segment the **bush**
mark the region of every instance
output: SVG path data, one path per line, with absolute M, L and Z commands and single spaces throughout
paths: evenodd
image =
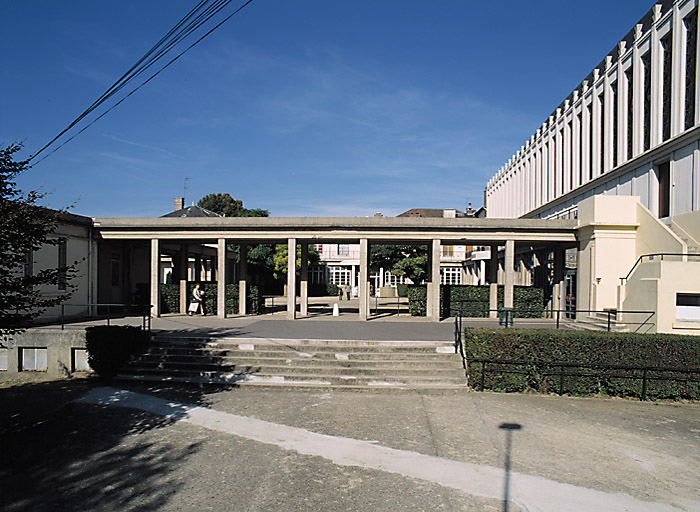
M 200 288 L 204 293 L 204 297 L 203 302 L 204 310 L 207 315 L 216 315 L 218 312 L 217 298 L 218 294 L 218 286 L 216 282 L 200 283 Z M 263 303 L 260 288 L 256 286 L 248 286 L 247 291 L 246 314 L 257 315 L 261 313 Z M 238 314 L 238 284 L 226 284 L 226 295 L 225 304 L 226 314 Z M 188 284 L 188 304 L 191 302 L 192 292 L 196 283 L 192 282 Z
M 161 313 L 180 313 L 180 284 L 160 284 L 160 301 Z
M 149 333 L 137 327 L 127 326 L 92 326 L 86 328 L 86 347 L 88 355 L 88 362 L 90 366 L 101 378 L 108 380 L 115 376 L 120 368 L 126 363 L 133 354 L 141 352 L 147 345 L 150 338 Z
M 463 317 L 488 317 L 490 302 L 490 285 L 442 285 L 440 289 L 441 301 L 440 311 L 443 318 L 456 316 L 460 308 L 468 311 L 463 312 Z M 517 311 L 513 314 L 517 318 L 542 318 L 544 309 L 544 291 L 539 288 L 524 286 L 514 286 L 514 301 L 513 308 Z M 409 308 L 412 316 L 425 316 L 427 288 L 423 286 L 413 286 L 408 288 Z M 498 308 L 503 307 L 503 298 L 504 288 L 501 284 L 498 288 Z
M 591 364 L 606 364 L 657 367 L 700 368 L 700 345 L 696 337 L 675 335 L 511 329 L 465 329 L 465 350 L 468 357 Z M 642 370 L 615 369 L 606 371 L 593 368 L 569 368 L 564 371 L 588 375 L 564 376 L 564 393 L 574 395 L 604 394 L 612 396 L 642 398 L 642 379 L 631 379 L 627 377 L 642 377 Z M 515 366 L 502 366 L 500 370 L 517 371 L 511 374 L 504 371 L 487 371 L 484 377 L 485 388 L 502 391 L 524 391 L 559 392 L 559 366 L 553 365 L 543 367 L 523 364 Z M 689 374 L 667 372 L 663 375 L 672 375 L 680 380 L 675 381 L 658 379 L 662 374 L 649 371 L 646 394 L 649 399 L 700 399 L 700 382 L 688 382 Z M 481 382 L 481 364 L 470 364 L 469 377 L 471 382 Z M 698 379 L 697 373 L 691 378 Z
M 309 284 L 308 286 L 309 296 L 313 297 L 332 296 L 338 296 L 338 286 L 332 282 L 327 284 Z
M 397 284 L 397 293 L 398 297 L 408 297 L 408 293 L 409 285 L 405 284 Z

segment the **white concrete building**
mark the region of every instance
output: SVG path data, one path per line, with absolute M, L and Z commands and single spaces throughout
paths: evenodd
M 695 332 L 700 325 L 684 321 L 700 312 L 700 281 L 695 270 L 688 274 L 689 265 L 700 265 L 694 255 L 700 245 L 700 100 L 698 73 L 698 0 L 668 0 L 655 5 L 583 81 L 562 102 L 487 184 L 485 194 L 488 218 L 542 218 L 579 219 L 578 282 L 578 308 L 595 310 L 608 309 L 622 310 L 649 309 L 656 311 L 659 332 Z M 685 265 L 687 278 L 679 280 L 672 262 Z

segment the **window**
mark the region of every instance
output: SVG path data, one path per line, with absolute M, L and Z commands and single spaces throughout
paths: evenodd
M 686 48 L 685 93 L 685 129 L 689 129 L 695 125 L 696 78 L 697 35 L 697 20 L 698 12 L 696 8 L 691 14 L 684 19 L 686 31 Z
M 321 266 L 314 266 L 309 269 L 309 280 L 311 284 L 323 284 L 325 280 L 324 278 L 325 274 L 325 267 Z
M 440 272 L 441 284 L 446 285 L 457 285 L 462 284 L 462 276 L 463 272 L 461 267 L 441 267 Z
M 24 276 L 28 278 L 33 276 L 33 267 L 34 263 L 33 256 L 33 251 L 28 251 L 25 256 L 24 271 Z
M 600 174 L 603 174 L 605 171 L 605 130 L 605 107 L 604 94 L 600 94 L 598 98 L 599 104 L 599 109 L 600 135 L 599 141 L 600 147 L 599 156 L 600 160 L 599 165 Z
M 453 257 L 454 255 L 454 246 L 450 245 L 442 245 L 441 248 L 442 256 L 445 257 Z
M 683 321 L 691 321 L 700 322 L 700 293 L 676 293 L 676 319 Z
M 0 371 L 7 371 L 8 369 L 8 349 L 4 348 L 0 348 Z
M 649 51 L 641 57 L 643 69 L 643 151 L 647 151 L 650 147 L 651 107 L 651 56 Z
M 60 238 L 58 244 L 58 270 L 57 285 L 59 290 L 66 290 L 67 286 L 67 238 Z
M 47 371 L 47 348 L 22 348 L 20 353 L 21 357 L 20 367 L 22 371 Z
M 87 350 L 82 348 L 72 348 L 72 372 L 82 372 L 91 371 L 91 368 L 88 363 L 88 359 Z
M 338 255 L 345 256 L 349 255 L 349 244 L 338 244 Z
M 348 267 L 334 266 L 328 267 L 329 271 L 329 279 L 331 283 L 338 285 L 344 285 L 351 284 L 351 271 Z
M 633 69 L 631 66 L 625 73 L 627 88 L 627 117 L 626 121 L 627 143 L 627 161 L 633 158 L 633 123 L 634 119 L 633 92 L 634 91 L 633 84 Z
M 618 91 L 617 82 L 614 82 L 611 86 L 611 98 L 612 120 L 612 168 L 616 167 L 618 162 L 617 161 L 618 133 L 618 115 L 617 100 L 618 96 L 617 93 Z
M 587 106 L 588 122 L 588 172 L 589 176 L 588 177 L 589 181 L 593 179 L 593 116 L 592 103 Z
M 658 205 L 659 213 L 659 218 L 669 217 L 670 213 L 670 162 L 666 162 L 659 165 L 657 169 L 659 188 L 659 201 Z
M 662 101 L 662 137 L 663 141 L 668 140 L 671 135 L 671 100 L 672 70 L 672 37 L 673 33 L 671 31 L 661 39 L 661 43 L 663 51 L 663 59 L 662 92 L 663 96 Z

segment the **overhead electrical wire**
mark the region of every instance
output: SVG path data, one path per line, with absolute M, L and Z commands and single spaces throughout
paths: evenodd
M 160 60 L 179 43 L 190 36 L 232 2 L 232 0 L 200 0 L 194 8 L 188 13 L 96 100 L 63 130 L 39 150 L 29 157 L 29 161 L 33 160 L 84 119 L 90 114 Z M 212 28 L 206 32 L 118 101 L 35 163 L 39 163 L 79 135 L 166 69 L 188 51 L 208 36 L 254 0 L 248 0 L 233 12 L 225 17 Z

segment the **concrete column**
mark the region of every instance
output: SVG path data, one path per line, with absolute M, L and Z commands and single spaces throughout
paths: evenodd
M 160 317 L 160 240 L 156 239 L 151 239 L 151 254 L 150 277 L 150 300 L 152 307 L 151 312 L 154 317 Z
M 369 314 L 369 293 L 368 280 L 369 246 L 368 239 L 360 239 L 360 253 L 359 292 L 359 318 L 362 322 L 368 320 Z
M 514 297 L 514 264 L 515 244 L 515 240 L 507 240 L 505 246 L 504 277 L 504 307 L 513 307 Z
M 226 239 L 220 238 L 218 240 L 217 253 L 217 268 L 216 272 L 217 280 L 217 318 L 226 318 L 225 304 L 226 306 L 226 298 L 225 294 L 226 288 L 226 255 L 227 251 L 226 246 Z
M 553 310 L 563 310 L 564 302 L 562 298 L 565 291 L 564 280 L 564 250 L 560 247 L 556 247 L 554 251 L 554 278 L 552 296 Z
M 300 313 L 303 317 L 308 315 L 308 243 L 302 243 L 301 248 L 301 258 L 300 281 L 300 294 L 301 296 Z
M 238 315 L 246 315 L 247 309 L 247 257 L 248 247 L 246 243 L 241 243 L 239 246 L 238 279 L 238 291 L 239 295 L 238 300 L 239 308 Z
M 481 285 L 485 285 L 486 283 L 486 278 L 485 280 L 486 272 L 486 262 L 483 258 L 479 263 L 479 271 L 478 273 L 479 279 L 477 284 Z
M 491 310 L 488 317 L 497 318 L 498 296 L 498 245 L 494 243 L 491 247 L 491 252 L 489 274 L 490 292 L 489 309 Z
M 427 312 L 432 322 L 440 322 L 440 262 L 441 240 L 433 240 L 431 250 L 431 258 L 430 277 L 432 285 L 430 291 L 431 295 L 429 300 L 430 308 Z
M 287 284 L 287 319 L 292 320 L 296 319 L 296 242 L 296 238 L 288 238 L 288 261 Z

